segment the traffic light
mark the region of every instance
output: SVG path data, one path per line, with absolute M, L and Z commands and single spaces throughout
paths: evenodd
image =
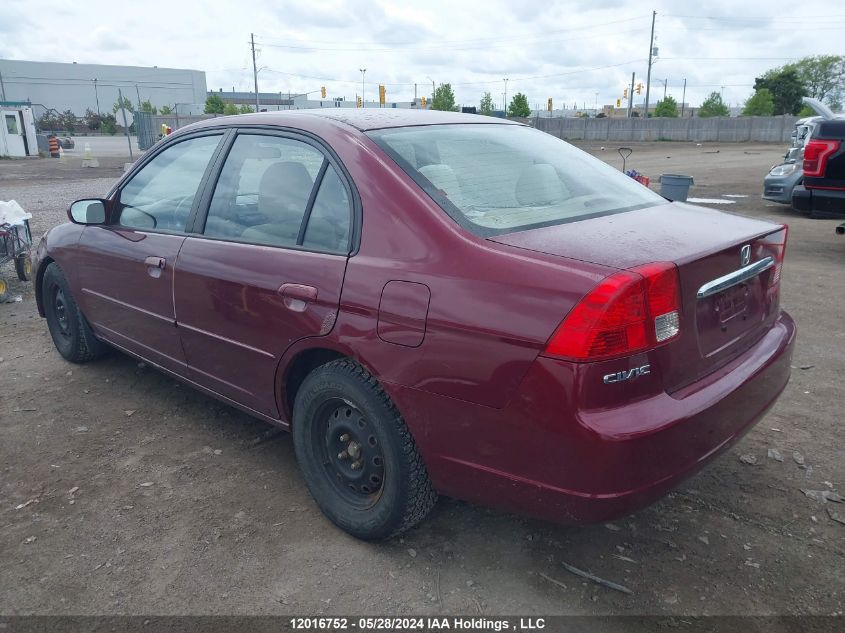
M 621 99 L 616 99 L 616 108 L 620 108 L 621 106 Z
M 379 102 L 381 106 L 385 105 L 386 99 L 386 90 L 384 85 L 379 85 Z
M 636 84 L 636 92 L 638 95 L 641 94 L 641 93 L 643 85 L 641 82 Z
M 549 97 L 548 99 L 547 106 L 547 110 L 550 112 L 554 111 L 553 110 L 553 101 L 552 97 Z
M 322 86 L 321 89 L 321 98 L 324 99 L 325 99 L 327 95 L 327 91 L 325 86 Z
M 361 108 L 362 106 L 362 101 L 361 97 L 356 95 L 356 106 L 357 108 Z
M 623 98 L 627 100 L 628 98 L 628 88 L 626 87 L 623 91 Z
M 427 103 L 427 99 L 426 96 L 422 96 L 420 100 L 421 105 L 422 107 L 426 107 Z

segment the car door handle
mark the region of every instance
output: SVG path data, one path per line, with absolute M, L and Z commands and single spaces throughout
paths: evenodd
M 154 278 L 159 278 L 166 265 L 166 261 L 164 258 L 156 256 L 150 256 L 145 258 L 144 262 L 147 269 L 147 273 Z
M 296 312 L 303 312 L 306 308 L 308 303 L 315 301 L 318 295 L 317 287 L 292 283 L 286 283 L 279 287 L 278 293 L 282 297 L 285 307 Z

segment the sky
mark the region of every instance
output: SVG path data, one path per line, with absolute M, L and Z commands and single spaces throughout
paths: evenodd
M 487 90 L 500 105 L 506 87 L 509 101 L 516 91 L 526 94 L 532 108 L 552 97 L 556 109 L 563 104 L 590 108 L 615 103 L 634 74 L 645 83 L 652 12 L 656 10 L 655 45 L 659 51 L 652 70 L 652 103 L 663 96 L 664 89 L 680 103 L 686 78 L 686 102 L 696 106 L 714 89 L 731 105 L 741 105 L 753 91 L 754 78 L 768 69 L 808 55 L 845 53 L 845 6 L 826 0 L 801 2 L 774 0 L 712 0 L 708 2 L 583 0 L 526 2 L 515 0 L 279 0 L 252 2 L 222 0 L 121 3 L 110 0 L 5 0 L 0 27 L 0 58 L 27 60 L 189 68 L 206 71 L 208 89 L 253 90 L 250 34 L 255 34 L 260 92 L 306 93 L 326 87 L 329 97 L 355 98 L 362 90 L 360 69 L 365 68 L 365 98 L 376 99 L 378 83 L 386 85 L 388 101 L 408 99 L 431 92 L 431 82 L 452 84 L 458 104 L 476 105 Z

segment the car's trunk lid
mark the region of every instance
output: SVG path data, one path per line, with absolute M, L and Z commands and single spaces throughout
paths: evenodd
M 491 237 L 492 241 L 520 248 L 626 269 L 652 262 L 667 261 L 675 263 L 679 271 L 682 307 L 680 336 L 655 351 L 665 390 L 674 392 L 709 373 L 733 359 L 757 341 L 774 322 L 778 306 L 777 292 L 768 289 L 775 270 L 774 265 L 742 282 L 699 298 L 699 292 L 706 284 L 769 257 L 772 250 L 759 239 L 782 229 L 780 225 L 680 203 L 673 203 L 628 212 Z M 748 244 L 748 261 L 743 261 L 742 250 Z

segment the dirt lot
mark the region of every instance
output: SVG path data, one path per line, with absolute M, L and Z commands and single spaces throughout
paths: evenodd
M 308 495 L 296 467 L 290 437 L 196 392 L 121 354 L 84 366 L 69 365 L 55 352 L 44 322 L 38 318 L 30 284 L 11 283 L 22 301 L 0 307 L 0 614 L 315 614 L 319 613 L 608 614 L 842 614 L 845 609 L 845 523 L 845 504 L 822 503 L 806 497 L 800 489 L 845 491 L 845 444 L 842 421 L 845 332 L 842 322 L 845 287 L 845 239 L 834 235 L 834 221 L 811 221 L 760 199 L 761 177 L 785 150 L 781 145 L 654 144 L 636 146 L 628 165 L 654 177 L 667 172 L 694 175 L 693 196 L 709 198 L 737 195 L 724 210 L 791 224 L 782 302 L 800 326 L 792 381 L 773 411 L 739 444 L 656 506 L 606 525 L 566 527 L 499 513 L 443 498 L 427 521 L 403 538 L 380 544 L 357 543 L 326 521 Z M 75 197 L 103 195 L 122 170 L 123 158 L 103 159 L 101 169 L 79 170 L 74 160 L 0 161 L 0 199 L 16 199 L 33 214 L 35 234 L 64 220 L 64 209 Z M 596 586 L 566 572 L 562 561 L 632 588 L 631 596 Z M 616 146 L 587 146 L 595 154 L 619 167 Z M 768 449 L 778 449 L 784 461 L 767 457 Z M 756 457 L 756 466 L 739 460 L 746 453 Z M 15 277 L 8 265 L 1 274 Z

